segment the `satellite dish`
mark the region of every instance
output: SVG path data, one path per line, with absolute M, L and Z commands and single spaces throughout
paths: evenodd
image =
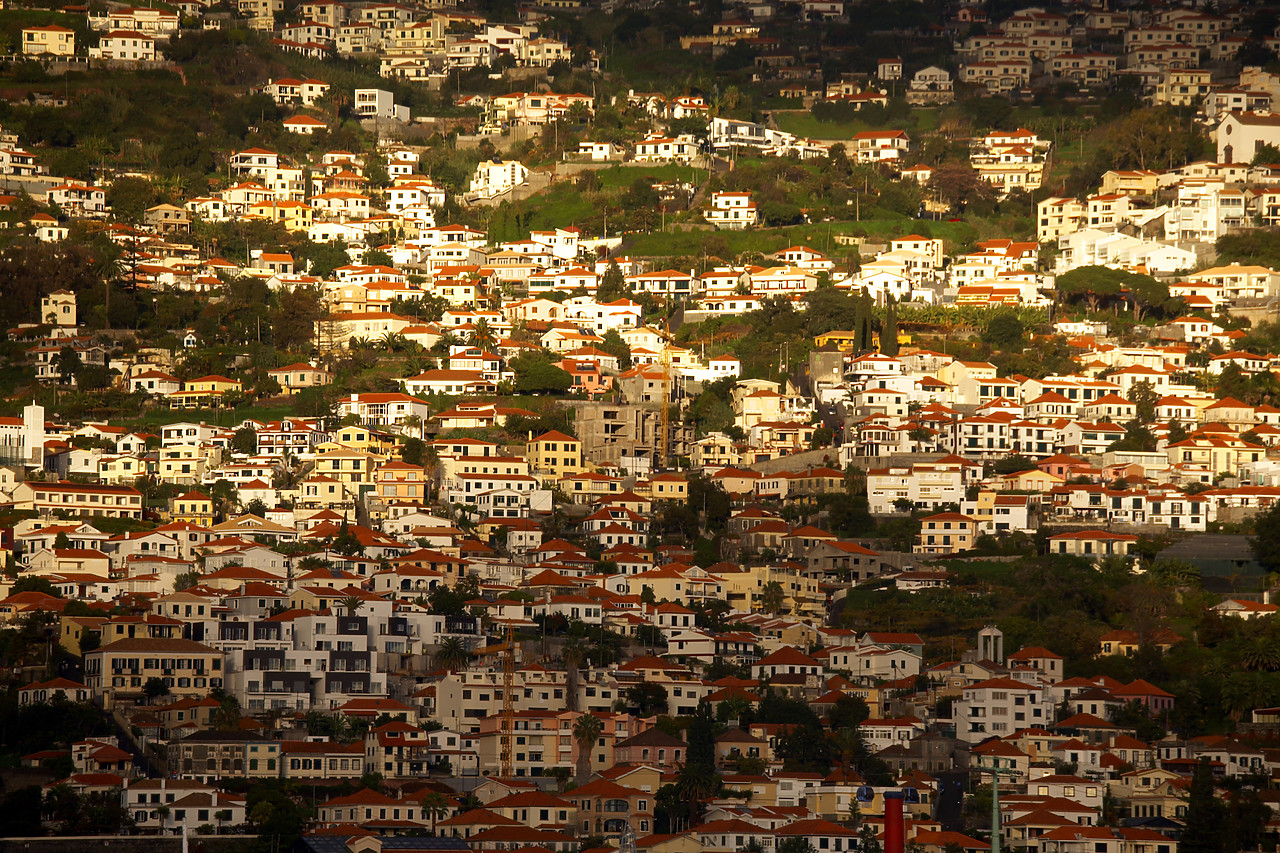
M 856 799 L 860 802 L 871 802 L 874 798 L 874 790 L 869 786 L 859 786 L 856 792 Z

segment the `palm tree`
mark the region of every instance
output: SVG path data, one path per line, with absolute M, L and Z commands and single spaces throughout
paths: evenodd
M 470 660 L 471 653 L 458 637 L 448 637 L 441 642 L 433 657 L 434 664 L 438 667 L 453 672 L 466 667 Z
M 852 727 L 843 727 L 832 735 L 832 743 L 846 770 L 851 767 L 861 748 L 861 739 L 856 729 Z
M 422 814 L 430 819 L 430 831 L 432 835 L 436 835 L 436 821 L 448 814 L 449 802 L 445 795 L 437 791 L 431 791 L 426 794 L 420 802 Z
M 1280 668 L 1280 648 L 1272 637 L 1264 634 L 1251 638 L 1241 651 L 1241 662 L 1245 670 L 1272 672 Z
M 340 604 L 344 609 L 349 617 L 356 615 L 363 603 L 363 599 L 359 596 L 355 595 L 348 595 L 341 600 Z
M 1223 710 L 1227 711 L 1233 721 L 1238 722 L 1249 712 L 1270 702 L 1273 692 L 1268 684 L 1259 673 L 1238 672 L 1229 677 L 1222 687 L 1222 698 Z
M 416 434 L 416 437 L 422 438 L 422 418 L 418 415 L 408 415 L 403 420 L 403 424 L 411 434 Z
M 587 659 L 588 650 L 579 639 L 575 638 L 570 640 L 563 646 L 561 654 L 566 670 L 566 709 L 572 711 L 578 710 L 579 700 L 580 668 Z
M 573 733 L 579 752 L 577 762 L 577 770 L 576 783 L 580 786 L 587 782 L 591 773 L 591 751 L 596 745 L 603 731 L 603 723 L 599 718 L 590 713 L 582 713 L 574 723 Z
M 431 351 L 439 354 L 445 356 L 449 355 L 453 346 L 462 342 L 457 335 L 450 331 L 445 331 L 431 348 Z
M 475 325 L 470 335 L 469 344 L 482 350 L 491 350 L 496 346 L 497 342 L 496 336 L 485 318 L 481 318 Z
M 572 775 L 568 768 L 556 766 L 547 769 L 546 774 L 555 780 L 557 784 L 557 789 L 559 793 L 564 794 L 567 783 Z
M 389 352 L 400 352 L 407 348 L 408 340 L 402 333 L 386 332 L 379 340 L 380 345 Z
M 689 810 L 688 825 L 693 826 L 699 823 L 702 803 L 714 795 L 719 789 L 721 780 L 710 765 L 701 763 L 686 763 L 680 770 L 675 784 L 681 798 L 688 804 Z
M 780 583 L 776 581 L 770 581 L 763 589 L 761 595 L 761 609 L 769 613 L 777 613 L 782 609 L 785 599 L 785 593 Z
M 220 704 L 213 716 L 213 723 L 216 730 L 223 731 L 234 731 L 239 728 L 241 713 L 239 701 L 232 695 L 223 694 L 214 698 L 219 698 Z

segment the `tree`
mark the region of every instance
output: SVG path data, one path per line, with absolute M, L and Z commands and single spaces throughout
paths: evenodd
M 449 810 L 449 802 L 443 793 L 436 791 L 430 791 L 423 796 L 420 802 L 422 815 L 430 819 L 430 833 L 435 836 L 437 820 L 446 816 Z
M 1260 565 L 1269 572 L 1280 572 L 1280 502 L 1275 502 L 1271 507 L 1253 518 L 1255 534 L 1250 542 L 1254 554 Z
M 996 462 L 993 467 L 994 473 L 1001 475 L 1016 473 L 1035 470 L 1037 466 L 1033 460 L 1025 456 L 1018 454 L 1008 456 L 1004 457 Z
M 871 823 L 864 824 L 860 832 L 860 841 L 859 850 L 863 853 L 884 853 L 882 844 L 879 839 L 878 834 L 875 828 Z
M 976 171 L 966 162 L 947 162 L 934 169 L 927 185 L 953 209 L 962 209 L 971 200 L 984 191 L 983 182 Z
M 668 694 L 666 688 L 659 684 L 645 682 L 629 688 L 626 692 L 626 703 L 632 714 L 638 717 L 651 717 L 655 715 L 667 713 L 668 705 Z
M 344 517 L 337 535 L 334 539 L 331 548 L 336 552 L 348 556 L 352 556 L 364 553 L 364 547 L 356 536 L 350 529 L 347 521 Z
M 342 598 L 340 604 L 348 616 L 352 616 L 356 615 L 363 604 L 363 599 L 357 595 L 349 595 Z
M 1160 399 L 1160 395 L 1147 380 L 1141 380 L 1132 386 L 1129 393 L 1129 401 L 1135 405 L 1136 413 L 1136 419 L 1143 424 L 1152 424 L 1156 418 L 1156 405 Z
M 485 351 L 494 349 L 497 345 L 497 337 L 493 330 L 488 323 L 486 319 L 482 318 L 476 324 L 470 336 L 469 343 L 473 346 Z
M 619 370 L 627 370 L 633 365 L 630 347 L 622 338 L 617 329 L 609 329 L 605 334 L 598 348 L 604 352 L 615 357 L 618 361 Z
M 180 591 L 185 590 L 195 586 L 199 583 L 200 573 L 196 571 L 182 572 L 175 576 L 174 585 L 174 591 Z
M 232 441 L 232 449 L 236 452 L 248 455 L 254 455 L 257 451 L 257 436 L 256 431 L 251 425 L 245 425 L 236 430 L 233 434 Z
M 894 357 L 899 353 L 897 308 L 896 301 L 892 295 L 886 295 L 886 310 L 884 324 L 880 336 L 880 351 L 884 356 Z
M 1075 269 L 1058 277 L 1055 285 L 1058 301 L 1062 304 L 1077 304 L 1084 301 L 1090 311 L 1097 311 L 1105 307 L 1114 306 L 1118 309 L 1127 304 L 1132 308 L 1135 322 L 1140 322 L 1147 313 L 1165 316 L 1180 312 L 1183 306 L 1181 300 L 1171 299 L 1166 285 L 1147 275 L 1097 266 L 1088 266 Z
M 57 590 L 47 578 L 29 575 L 20 577 L 12 586 L 10 594 L 15 595 L 21 592 L 38 592 L 56 598 L 60 597 Z
M 626 284 L 625 277 L 616 261 L 611 259 L 602 277 L 597 289 L 597 300 L 602 303 L 606 303 L 631 296 L 630 291 Z
M 105 192 L 105 201 L 118 221 L 136 224 L 144 219 L 146 210 L 158 202 L 159 196 L 155 186 L 146 178 L 127 176 L 114 178 Z
M 1193 771 L 1183 829 L 1179 846 L 1180 853 L 1224 853 L 1222 830 L 1227 818 L 1227 810 L 1215 793 L 1211 767 L 1207 759 L 1202 758 Z
M 280 292 L 278 307 L 269 314 L 274 343 L 278 349 L 291 351 L 309 348 L 315 337 L 315 325 L 323 313 L 320 290 L 314 287 L 300 286 Z
M 1112 128 L 1108 136 L 1112 167 L 1119 169 L 1139 169 L 1170 168 L 1193 159 L 1201 149 L 1202 138 L 1192 122 L 1172 107 L 1153 107 L 1136 110 Z
M 692 827 L 701 823 L 702 808 L 705 801 L 715 795 L 721 785 L 721 779 L 714 769 L 714 765 L 709 763 L 688 761 L 681 768 L 677 775 L 676 788 L 687 804 L 689 819 L 688 826 Z
M 509 365 L 516 375 L 514 386 L 517 393 L 564 393 L 573 385 L 572 375 L 556 365 L 547 354 L 539 352 L 521 354 L 510 360 Z
M 77 373 L 82 369 L 83 364 L 80 356 L 71 345 L 63 345 L 57 355 L 53 357 L 53 362 L 56 364 L 60 383 L 65 385 L 71 383 Z
M 472 657 L 470 652 L 458 637 L 447 637 L 440 644 L 433 657 L 433 663 L 439 668 L 454 672 L 465 667 Z
M 805 836 L 792 836 L 784 839 L 777 846 L 777 853 L 818 853 Z
M 778 581 L 769 581 L 761 591 L 761 609 L 767 613 L 776 614 L 782 610 L 785 600 L 785 592 Z
M 1280 148 L 1273 144 L 1268 143 L 1257 146 L 1253 157 L 1250 164 L 1254 166 L 1280 164 Z
M 855 728 L 870 717 L 870 709 L 866 701 L 862 698 L 846 694 L 842 694 L 837 700 L 828 715 L 829 722 L 833 731 L 837 731 L 844 728 Z
M 148 701 L 152 702 L 156 699 L 169 694 L 170 688 L 163 678 L 159 677 L 151 677 L 145 682 L 143 690 L 144 694 Z
M 238 699 L 233 695 L 223 693 L 216 690 L 211 696 L 219 701 L 219 707 L 214 713 L 212 721 L 215 729 L 222 731 L 239 731 L 241 716 L 241 709 Z
M 991 318 L 981 337 L 984 342 L 999 350 L 1010 350 L 1019 351 L 1024 347 L 1025 329 L 1017 314 L 1012 311 L 1001 311 Z
M 586 783 L 591 775 L 592 763 L 592 752 L 596 746 L 603 730 L 603 725 L 601 719 L 590 713 L 583 713 L 576 720 L 573 727 L 573 736 L 578 747 L 577 770 L 576 782 L 580 786 Z

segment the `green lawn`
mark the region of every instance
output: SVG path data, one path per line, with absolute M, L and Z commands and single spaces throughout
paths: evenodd
M 628 188 L 636 179 L 641 177 L 655 181 L 668 182 L 677 180 L 700 183 L 706 179 L 707 170 L 673 164 L 657 164 L 640 163 L 615 166 L 594 172 L 599 178 L 603 187 L 610 188 Z
M 846 121 L 822 121 L 806 110 L 780 110 L 771 113 L 780 129 L 800 136 L 814 139 L 845 140 L 851 139 L 855 134 L 863 131 L 885 129 L 885 125 L 872 123 L 858 119 Z M 901 122 L 898 126 L 907 130 L 913 139 L 936 130 L 939 119 L 939 111 L 935 108 L 914 108 L 908 120 Z
M 849 140 L 855 134 L 872 128 L 866 123 L 859 120 L 844 122 L 821 122 L 808 111 L 775 111 L 772 116 L 781 130 L 806 138 L 829 140 Z

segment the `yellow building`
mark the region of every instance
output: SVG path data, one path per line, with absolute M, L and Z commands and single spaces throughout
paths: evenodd
M 220 405 L 226 394 L 242 392 L 242 385 L 239 381 L 216 375 L 212 375 L 185 381 L 182 390 L 170 396 L 170 406 L 188 408 L 210 407 Z
M 969 550 L 977 536 L 977 522 L 972 518 L 956 513 L 941 513 L 921 519 L 921 531 L 917 535 L 913 552 L 919 554 L 952 554 Z
M 298 507 L 305 509 L 322 510 L 332 510 L 346 516 L 348 510 L 354 510 L 353 493 L 345 484 L 329 476 L 311 476 L 299 485 L 298 494 Z
M 24 55 L 38 55 L 71 56 L 75 54 L 75 34 L 73 30 L 54 25 L 24 28 L 22 32 Z
M 349 425 L 340 428 L 336 433 L 332 443 L 322 444 L 318 448 L 321 452 L 334 449 L 355 450 L 373 455 L 385 461 L 398 455 L 396 441 L 393 436 L 363 426 Z
M 539 476 L 545 484 L 554 483 L 563 477 L 580 473 L 584 471 L 582 459 L 582 444 L 578 439 L 560 432 L 552 430 L 528 442 L 526 449 L 526 457 L 533 469 L 534 476 Z
M 101 626 L 109 620 L 105 617 L 99 616 L 65 616 L 61 617 L 59 644 L 70 653 L 77 656 L 82 656 L 81 641 L 88 635 L 100 636 Z
M 686 478 L 681 475 L 672 473 L 665 473 L 656 475 L 647 480 L 637 482 L 633 490 L 635 494 L 653 501 L 666 500 L 678 501 L 682 503 L 686 502 L 688 497 L 688 484 Z
M 185 523 L 208 527 L 214 522 L 214 510 L 212 498 L 198 491 L 193 490 L 171 500 L 170 507 L 170 518 L 172 522 Z
M 283 224 L 286 229 L 292 232 L 308 230 L 314 222 L 314 210 L 306 203 L 295 201 L 266 201 L 249 206 L 249 216 L 256 217 Z
M 220 448 L 210 445 L 181 444 L 166 446 L 159 451 L 157 464 L 156 475 L 161 482 L 180 484 L 194 484 L 200 481 L 208 467 L 220 464 L 222 456 Z
M 374 455 L 360 450 L 344 450 L 330 450 L 317 456 L 315 460 L 314 476 L 324 476 L 345 484 L 353 495 L 358 495 L 363 488 L 372 488 L 374 484 L 373 473 L 378 461 Z
M 147 463 L 139 456 L 125 454 L 113 456 L 104 456 L 99 460 L 98 471 L 99 482 L 112 485 L 132 485 L 138 478 L 147 475 Z

